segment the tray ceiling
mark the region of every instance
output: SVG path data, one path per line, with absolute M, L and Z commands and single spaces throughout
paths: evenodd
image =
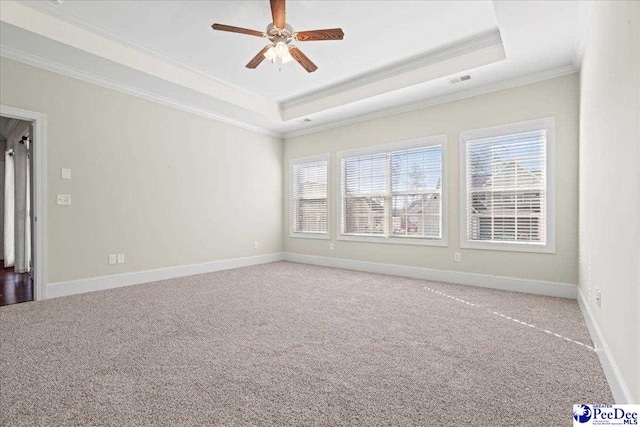
M 341 27 L 346 32 L 344 41 L 300 42 L 296 43 L 320 68 L 309 75 L 295 62 L 279 66 L 265 62 L 254 71 L 243 67 L 266 43 L 262 38 L 212 31 L 212 22 L 263 30 L 271 19 L 268 1 L 93 1 L 1 1 L 1 55 L 235 124 L 280 135 L 291 135 L 422 105 L 463 96 L 462 92 L 476 93 L 575 71 L 586 32 L 591 2 L 566 1 L 544 2 L 503 2 L 479 1 L 457 2 L 423 1 L 288 1 L 287 20 L 297 30 Z M 457 85 L 449 84 L 449 78 L 470 73 L 473 79 Z
M 29 1 L 24 4 L 111 37 L 125 43 L 160 55 L 276 101 L 283 101 L 396 62 L 430 51 L 439 47 L 497 27 L 495 15 L 491 1 L 442 2 L 436 1 L 292 1 L 287 2 L 287 21 L 297 30 L 342 27 L 346 33 L 343 41 L 301 42 L 297 44 L 320 68 L 310 76 L 296 63 L 285 64 L 280 71 L 275 64 L 264 63 L 255 70 L 245 69 L 245 64 L 266 44 L 263 38 L 212 31 L 211 24 L 216 22 L 264 31 L 272 18 L 268 0 L 251 1 L 66 1 L 58 5 L 53 2 Z

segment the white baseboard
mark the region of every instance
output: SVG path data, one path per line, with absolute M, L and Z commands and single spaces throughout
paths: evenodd
M 399 276 L 482 287 L 542 295 L 577 299 L 577 286 L 572 284 L 498 276 L 484 274 L 460 272 L 390 264 L 386 264 L 329 257 L 292 253 L 287 252 L 283 254 L 285 260 L 294 262 L 361 271 Z
M 384 274 L 512 291 L 567 298 L 577 299 L 586 322 L 593 342 L 616 403 L 633 403 L 633 399 L 611 352 L 583 294 L 572 284 L 482 274 L 451 271 L 354 260 L 284 252 L 181 266 L 134 272 L 47 284 L 46 298 L 53 298 L 174 278 L 275 262 L 283 260 L 307 264 Z
M 284 259 L 284 254 L 280 252 L 270 254 L 208 262 L 204 263 L 156 269 L 76 280 L 52 283 L 47 284 L 46 294 L 45 298 L 53 298 L 94 291 L 152 282 L 186 276 L 250 266 L 280 261 Z
M 602 332 L 590 308 L 587 300 L 581 291 L 578 291 L 578 302 L 587 326 L 602 367 L 616 403 L 621 404 L 631 404 L 635 403 L 631 394 L 621 373 Z

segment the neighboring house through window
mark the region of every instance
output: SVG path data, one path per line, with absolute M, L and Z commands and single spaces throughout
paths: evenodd
M 443 183 L 446 136 L 439 136 L 413 141 L 396 143 L 339 152 L 338 157 L 340 172 L 340 226 L 338 240 L 350 240 L 446 246 L 446 217 L 443 213 L 447 206 L 443 201 L 445 187 Z
M 460 139 L 462 204 L 461 209 L 461 247 L 469 248 L 545 252 L 555 252 L 553 195 L 554 191 L 553 172 L 554 118 L 532 121 L 463 132 Z
M 329 239 L 328 213 L 328 180 L 329 154 L 317 156 L 291 160 L 291 236 Z

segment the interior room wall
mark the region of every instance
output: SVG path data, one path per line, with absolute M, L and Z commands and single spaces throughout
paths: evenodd
M 640 3 L 633 1 L 595 2 L 580 75 L 581 98 L 580 113 L 580 289 L 602 332 L 625 382 L 636 403 L 640 402 L 640 285 L 640 139 Z M 601 292 L 601 307 L 596 304 L 596 290 Z
M 287 252 L 411 266 L 576 284 L 578 277 L 577 221 L 578 163 L 578 76 L 573 74 L 549 80 L 391 116 L 345 126 L 285 140 L 284 172 L 285 247 Z M 556 254 L 550 254 L 460 249 L 459 234 L 459 135 L 461 131 L 541 118 L 555 115 L 556 123 Z M 338 193 L 336 151 L 399 141 L 446 133 L 448 140 L 448 247 L 439 247 L 336 241 L 338 226 L 336 211 Z M 329 241 L 288 237 L 289 225 L 289 165 L 291 159 L 323 153 L 331 153 L 330 188 L 331 211 L 330 220 L 330 234 L 336 249 L 329 250 Z M 461 252 L 462 262 L 453 262 L 454 252 Z
M 55 282 L 279 252 L 282 248 L 282 140 L 154 103 L 3 58 L 0 62 L 1 81 L 0 103 L 47 114 L 48 174 L 47 226 L 48 230 L 48 282 Z M 108 265 L 108 254 L 125 253 L 125 264 Z M 72 205 L 56 206 L 57 193 L 71 194 Z M 61 180 L 61 168 L 71 168 L 72 180 Z

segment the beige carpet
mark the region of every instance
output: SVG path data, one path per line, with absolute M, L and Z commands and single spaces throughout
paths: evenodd
M 576 301 L 282 262 L 0 308 L 0 426 L 112 425 L 423 425 L 558 426 L 571 424 L 572 403 L 612 403 L 612 398 Z

